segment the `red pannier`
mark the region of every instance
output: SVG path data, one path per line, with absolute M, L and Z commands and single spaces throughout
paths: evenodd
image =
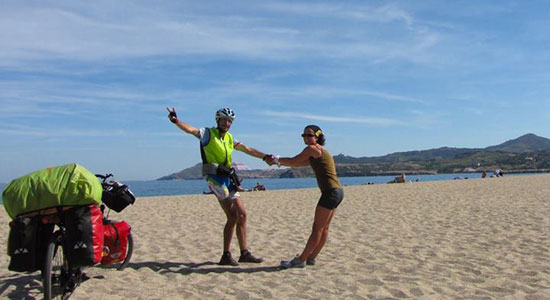
M 65 236 L 68 253 L 67 254 L 70 266 L 90 266 L 99 263 L 102 257 L 103 241 L 103 216 L 99 208 L 95 205 L 87 205 L 76 207 L 72 209 L 65 214 L 65 225 L 66 231 Z
M 127 251 L 128 241 L 131 229 L 130 225 L 124 221 L 114 223 L 110 222 L 104 224 L 104 246 L 103 257 L 100 264 L 104 265 L 111 264 L 123 261 L 126 257 Z

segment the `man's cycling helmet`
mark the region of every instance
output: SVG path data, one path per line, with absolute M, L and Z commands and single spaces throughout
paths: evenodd
M 115 181 L 114 181 L 104 184 L 104 188 L 102 196 L 102 200 L 105 205 L 116 212 L 120 212 L 126 207 L 130 204 L 134 204 L 135 200 L 135 196 L 128 187 L 128 186 Z
M 236 117 L 236 116 L 233 110 L 229 108 L 222 108 L 217 111 L 215 117 L 216 122 L 218 122 L 220 118 L 228 118 L 232 120 L 230 121 L 234 121 Z

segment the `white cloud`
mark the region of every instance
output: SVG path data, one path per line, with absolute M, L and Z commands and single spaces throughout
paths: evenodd
M 15 7 L 14 11 L 1 13 L 0 29 L 0 39 L 4 41 L 0 56 L 2 63 L 8 65 L 6 61 L 11 59 L 22 60 L 56 59 L 91 60 L 125 58 L 159 55 L 205 54 L 223 55 L 232 54 L 251 56 L 269 55 L 269 52 L 293 49 L 299 45 L 286 38 L 290 30 L 283 28 L 265 28 L 260 24 L 250 24 L 258 21 L 254 18 L 217 17 L 185 15 L 185 11 L 176 16 L 170 12 L 145 15 L 142 11 L 153 9 L 149 7 L 133 7 L 135 11 L 129 11 L 123 19 L 112 16 L 105 16 L 105 12 L 87 11 L 85 7 L 73 8 L 43 8 L 30 6 L 28 7 Z M 122 4 L 113 10 L 121 9 Z
M 366 117 L 344 117 L 321 115 L 310 114 L 298 112 L 280 111 L 281 112 L 273 111 L 266 111 L 262 113 L 267 116 L 278 117 L 282 118 L 295 119 L 306 119 L 308 120 L 319 121 L 341 123 L 348 123 L 363 124 L 379 126 L 402 126 L 407 124 L 403 121 L 397 120 L 384 118 Z
M 291 4 L 272 3 L 264 6 L 250 7 L 250 14 L 234 15 L 230 9 L 226 14 L 200 13 L 180 7 L 181 11 L 169 11 L 160 7 L 153 8 L 125 2 L 109 5 L 109 9 L 98 10 L 88 5 L 61 5 L 49 7 L 31 6 L 12 6 L 0 14 L 0 40 L 4 41 L 0 52 L 0 66 L 13 66 L 16 62 L 44 60 L 93 61 L 126 59 L 164 55 L 236 56 L 251 59 L 284 60 L 331 57 L 368 58 L 378 62 L 393 58 L 416 61 L 423 51 L 437 43 L 434 32 L 409 30 L 414 22 L 411 16 L 404 10 L 395 5 L 387 5 L 378 7 L 333 5 Z M 358 23 L 371 22 L 384 24 L 400 20 L 402 24 L 383 25 L 392 33 L 385 36 L 367 26 L 354 26 L 349 24 L 349 18 L 354 18 Z M 308 18 L 321 17 L 326 21 L 341 24 L 333 28 L 325 25 L 314 27 L 308 26 Z M 280 23 L 280 15 L 272 15 L 274 10 L 283 13 L 283 18 L 288 18 L 289 14 L 300 14 L 306 17 L 298 22 Z M 121 9 L 129 10 L 123 15 Z
M 412 24 L 412 17 L 404 10 L 393 4 L 388 4 L 380 6 L 358 5 L 348 5 L 338 2 L 320 4 L 308 3 L 289 3 L 273 2 L 262 6 L 270 10 L 284 15 L 293 14 L 308 17 L 320 17 L 334 19 L 343 19 L 347 21 L 354 19 L 358 21 L 381 22 L 403 21 L 407 24 Z
M 26 126 L 13 126 L 9 125 L 0 127 L 0 136 L 12 136 L 21 137 L 25 136 L 50 138 L 55 137 L 97 137 L 120 136 L 127 135 L 123 130 L 111 130 L 107 131 L 103 130 L 93 130 L 77 129 L 55 128 L 45 128 L 38 126 L 34 127 Z

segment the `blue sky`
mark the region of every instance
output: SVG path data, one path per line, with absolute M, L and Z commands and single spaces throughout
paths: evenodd
M 18 1 L 3 0 L 0 17 L 0 183 L 38 169 L 76 161 L 94 172 L 110 172 L 125 180 L 151 180 L 181 170 L 200 162 L 198 140 L 180 131 L 166 119 L 166 106 L 175 107 L 182 120 L 198 127 L 214 126 L 214 112 L 220 107 L 232 107 L 238 114 L 231 131 L 239 141 L 263 151 L 288 156 L 298 153 L 304 146 L 299 135 L 306 124 L 318 124 L 325 132 L 329 152 L 354 156 L 377 156 L 395 152 L 442 147 L 487 147 L 530 133 L 550 138 L 550 14 L 545 1 L 166 1 Z M 256 168 L 264 168 L 261 161 L 236 152 L 233 159 Z

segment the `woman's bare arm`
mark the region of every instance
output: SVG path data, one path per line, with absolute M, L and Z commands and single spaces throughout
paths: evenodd
M 297 167 L 308 166 L 309 164 L 309 159 L 310 157 L 314 157 L 316 158 L 320 156 L 321 152 L 319 149 L 311 145 L 304 147 L 304 149 L 299 154 L 291 158 L 287 157 L 283 157 L 279 158 L 279 162 L 281 165 L 293 167 Z

